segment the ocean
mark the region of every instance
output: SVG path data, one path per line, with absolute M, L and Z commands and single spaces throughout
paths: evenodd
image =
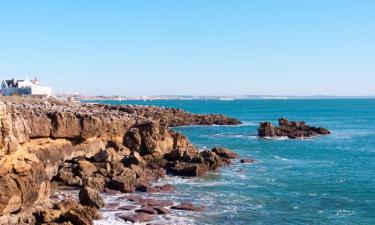
M 156 198 L 174 200 L 178 202 L 192 202 L 205 205 L 208 211 L 202 213 L 178 212 L 161 217 L 158 222 L 165 224 L 335 224 L 375 224 L 375 99 L 333 99 L 311 100 L 238 100 L 228 101 L 174 100 L 142 101 L 100 101 L 109 104 L 138 104 L 180 108 L 193 113 L 219 113 L 240 119 L 244 124 L 237 126 L 192 126 L 173 128 L 187 136 L 191 142 L 201 149 L 210 149 L 216 146 L 226 147 L 240 154 L 242 158 L 253 158 L 257 162 L 253 164 L 242 164 L 238 162 L 232 165 L 211 173 L 204 177 L 194 178 L 166 177 L 159 182 L 176 184 L 177 192 L 170 194 L 149 194 Z M 257 137 L 257 127 L 261 121 L 270 121 L 276 124 L 279 117 L 283 117 L 293 120 L 304 120 L 310 125 L 325 127 L 332 131 L 331 135 L 301 140 L 265 140 Z M 99 225 L 109 224 L 114 225 L 125 223 L 115 218 L 114 212 L 104 212 L 105 219 L 95 223 Z M 106 196 L 106 202 L 117 201 L 115 196 Z

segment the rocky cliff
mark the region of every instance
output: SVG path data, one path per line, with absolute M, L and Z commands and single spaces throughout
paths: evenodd
M 206 171 L 215 169 L 230 162 L 230 158 L 238 157 L 228 150 L 218 148 L 211 151 L 199 151 L 182 134 L 172 131 L 169 127 L 185 125 L 234 125 L 239 124 L 238 120 L 219 115 L 194 115 L 178 109 L 167 109 L 155 107 L 98 105 L 90 104 L 56 104 L 45 101 L 15 101 L 3 99 L 0 104 L 0 224 L 91 224 L 93 219 L 100 217 L 93 210 L 92 205 L 85 206 L 64 202 L 50 202 L 50 181 L 55 181 L 61 184 L 82 188 L 91 188 L 96 191 L 116 190 L 123 192 L 146 191 L 155 191 L 164 187 L 152 187 L 152 182 L 168 172 L 176 175 L 195 176 L 203 175 Z M 80 215 L 81 211 L 90 212 L 92 216 Z M 66 208 L 63 204 L 68 204 L 70 208 Z

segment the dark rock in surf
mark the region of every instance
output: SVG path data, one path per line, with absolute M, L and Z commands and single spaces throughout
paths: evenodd
M 324 128 L 320 127 L 313 127 L 306 125 L 304 121 L 290 121 L 284 118 L 280 118 L 278 127 L 273 126 L 271 122 L 264 122 L 260 123 L 260 127 L 258 129 L 258 135 L 264 138 L 283 137 L 287 137 L 291 139 L 306 138 L 312 137 L 318 135 L 325 135 L 330 134 L 330 131 Z

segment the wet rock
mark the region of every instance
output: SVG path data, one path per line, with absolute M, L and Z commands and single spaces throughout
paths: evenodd
M 195 205 L 191 203 L 182 203 L 178 205 L 176 205 L 171 207 L 171 209 L 179 210 L 194 211 L 201 212 L 205 211 L 206 207 L 205 206 L 201 206 Z
M 214 152 L 205 150 L 205 151 L 200 152 L 200 154 L 204 160 L 204 161 L 208 166 L 211 170 L 215 170 L 219 168 L 221 166 L 225 164 L 221 158 Z
M 104 206 L 107 208 L 110 208 L 111 209 L 120 207 L 120 203 L 114 202 L 110 203 L 108 203 Z
M 122 196 L 118 199 L 123 200 L 127 200 L 131 202 L 135 202 L 137 203 L 141 201 L 142 199 L 142 198 L 136 195 L 129 195 L 125 196 Z
M 154 208 L 148 207 L 143 207 L 145 208 L 136 209 L 135 212 L 140 213 L 145 213 L 153 215 L 154 214 L 158 214 L 158 211 L 154 210 Z
M 113 195 L 121 194 L 121 191 L 111 189 L 107 188 L 104 188 L 104 193 L 108 194 Z
M 260 127 L 258 129 L 258 135 L 261 137 L 287 137 L 293 139 L 302 138 L 306 138 L 315 136 L 319 134 L 324 135 L 330 134 L 330 131 L 324 128 L 320 127 L 313 127 L 306 125 L 304 121 L 290 121 L 284 118 L 279 118 L 279 127 L 275 127 L 269 122 L 264 122 L 260 123 Z
M 56 204 L 55 208 L 61 211 L 61 214 L 59 220 L 66 222 L 70 222 L 74 225 L 93 225 L 93 220 L 97 220 L 102 218 L 102 216 L 98 210 L 94 207 L 83 206 L 79 204 L 75 201 L 71 199 L 68 199 Z
M 79 198 L 80 202 L 82 205 L 91 206 L 98 208 L 98 209 L 104 207 L 105 205 L 103 198 L 101 197 L 99 192 L 93 189 L 88 187 L 85 187 L 81 189 L 79 193 Z
M 174 192 L 176 190 L 175 186 L 174 186 L 170 184 L 163 184 L 165 185 L 157 186 L 155 187 L 159 189 L 160 189 L 161 192 Z
M 228 149 L 219 147 L 216 147 L 211 150 L 211 151 L 217 154 L 219 157 L 229 159 L 235 159 L 239 158 L 239 155 L 236 153 Z
M 148 199 L 140 199 L 139 203 L 144 207 L 165 207 L 170 206 L 174 204 L 172 201 L 164 200 Z
M 118 208 L 121 210 L 127 211 L 131 211 L 137 208 L 136 206 L 132 205 L 124 205 Z
M 167 171 L 175 175 L 182 176 L 201 176 L 205 175 L 208 170 L 208 168 L 206 164 L 199 164 L 180 162 L 176 162 L 178 163 L 169 164 L 167 167 Z
M 168 209 L 163 207 L 154 207 L 154 209 L 153 207 L 154 211 L 158 212 L 156 213 L 162 215 L 166 214 L 170 214 L 172 212 Z
M 138 214 L 124 215 L 118 217 L 126 222 L 136 223 L 137 222 L 141 223 L 148 222 L 152 220 L 152 216 L 150 214 L 144 213 L 136 213 Z
M 240 162 L 243 163 L 253 163 L 256 161 L 253 159 L 241 159 Z

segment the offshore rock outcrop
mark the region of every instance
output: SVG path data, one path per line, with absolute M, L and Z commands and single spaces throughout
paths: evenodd
M 307 138 L 312 137 L 318 135 L 325 135 L 330 134 L 330 131 L 324 128 L 320 127 L 314 127 L 306 125 L 304 121 L 290 121 L 284 118 L 279 118 L 279 127 L 275 127 L 269 122 L 264 122 L 260 123 L 260 127 L 258 129 L 258 135 L 261 137 L 266 138 L 283 137 L 287 137 L 292 139 L 303 138 Z
M 104 191 L 108 193 L 118 191 L 125 193 L 137 191 L 174 191 L 173 186 L 152 186 L 152 182 L 163 176 L 168 172 L 178 175 L 189 176 L 200 176 L 223 165 L 227 165 L 237 155 L 226 149 L 217 148 L 211 151 L 200 151 L 190 143 L 185 136 L 169 129 L 169 127 L 187 125 L 232 125 L 239 124 L 238 120 L 219 115 L 195 115 L 176 109 L 167 109 L 155 107 L 98 105 L 92 104 L 56 104 L 45 101 L 34 101 L 26 100 L 16 102 L 5 98 L 0 104 L 0 224 L 92 224 L 92 220 L 101 218 L 96 208 L 102 207 L 103 203 L 98 193 Z M 50 181 L 55 181 L 60 184 L 82 188 L 80 198 L 82 205 L 74 200 L 66 199 L 62 202 L 56 202 L 50 198 Z

